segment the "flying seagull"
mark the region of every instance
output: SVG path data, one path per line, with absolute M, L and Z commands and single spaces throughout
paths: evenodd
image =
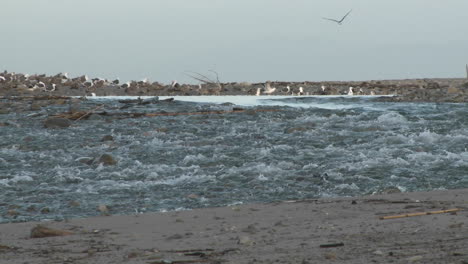
M 347 13 L 340 19 L 342 20 L 337 20 L 329 18 L 322 17 L 323 19 L 328 20 L 335 22 L 339 25 L 343 24 L 342 23 L 345 19 L 351 12 L 353 10 L 351 10 Z

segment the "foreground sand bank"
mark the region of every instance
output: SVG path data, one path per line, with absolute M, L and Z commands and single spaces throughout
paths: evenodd
M 413 263 L 468 263 L 468 189 L 393 194 L 347 198 L 308 200 L 200 209 L 187 211 L 119 216 L 106 216 L 71 220 L 64 222 L 51 222 L 41 223 L 46 227 L 74 232 L 72 235 L 38 238 L 30 238 L 31 230 L 39 223 L 33 222 L 0 225 L 0 263 L 214 263 Z M 462 209 L 455 213 L 445 213 L 381 220 L 383 216 L 444 210 L 453 208 Z

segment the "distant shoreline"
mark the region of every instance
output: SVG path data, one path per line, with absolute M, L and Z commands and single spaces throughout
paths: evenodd
M 172 84 L 163 84 L 158 82 L 140 81 L 133 81 L 121 84 L 118 80 L 108 80 L 84 76 L 70 78 L 65 74 L 59 74 L 51 76 L 43 75 L 31 75 L 3 72 L 0 76 L 0 96 L 136 96 L 178 96 L 217 95 L 280 95 L 284 96 L 317 95 L 346 95 L 350 93 L 354 95 L 396 95 L 391 98 L 386 98 L 385 101 L 428 102 L 468 102 L 468 78 L 437 78 L 389 80 L 352 81 L 294 82 L 268 81 L 264 83 L 237 82 L 223 83 L 211 80 L 202 80 L 199 85 L 189 84 L 181 84 L 174 81 Z

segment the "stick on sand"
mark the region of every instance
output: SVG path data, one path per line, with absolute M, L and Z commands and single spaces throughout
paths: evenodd
M 423 212 L 414 213 L 398 215 L 388 216 L 380 217 L 381 220 L 392 219 L 410 217 L 417 216 L 430 215 L 434 214 L 451 213 L 463 210 L 462 209 L 454 208 L 455 209 L 450 209 L 437 211 Z

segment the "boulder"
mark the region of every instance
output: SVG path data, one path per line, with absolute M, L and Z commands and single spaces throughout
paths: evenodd
M 99 159 L 98 163 L 103 163 L 105 165 L 116 165 L 117 163 L 117 162 L 111 155 L 107 154 L 103 154 Z

